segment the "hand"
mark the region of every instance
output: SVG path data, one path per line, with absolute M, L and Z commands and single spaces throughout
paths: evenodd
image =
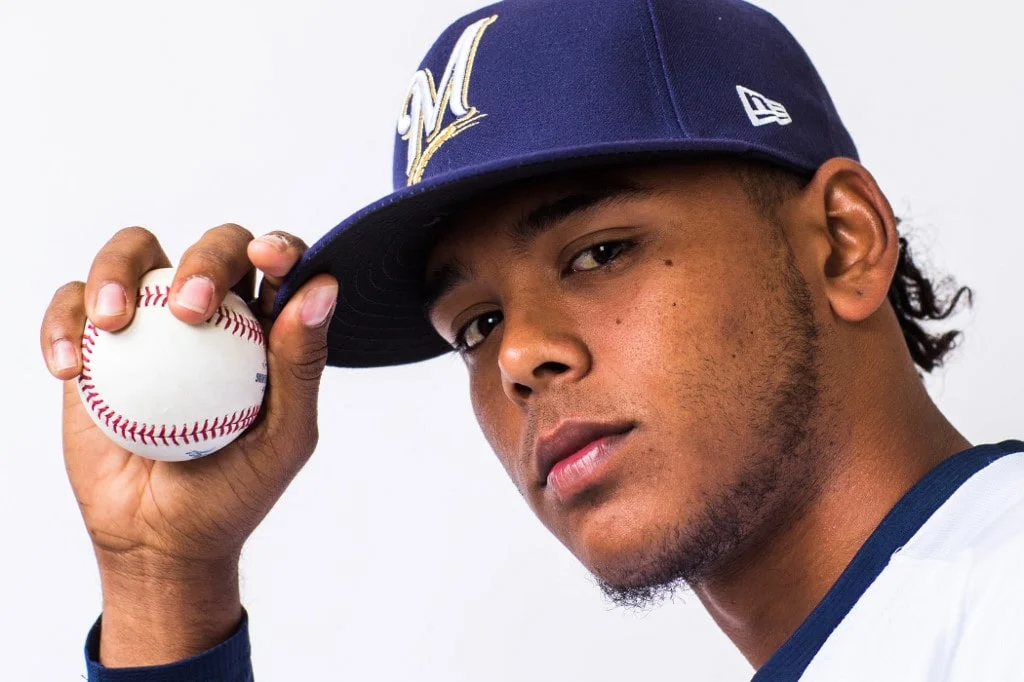
M 325 274 L 313 278 L 289 302 L 267 333 L 269 381 L 260 420 L 230 445 L 206 458 L 185 462 L 160 462 L 139 457 L 119 447 L 94 425 L 79 397 L 74 381 L 81 369 L 81 338 L 87 316 L 101 330 L 116 331 L 132 321 L 139 280 L 147 271 L 171 265 L 154 235 L 141 228 L 128 228 L 117 233 L 95 257 L 87 282 L 71 282 L 58 290 L 46 312 L 41 329 L 41 350 L 52 374 L 63 381 L 63 432 L 66 469 L 97 556 L 104 587 L 103 658 L 125 643 L 110 639 L 112 608 L 137 609 L 136 619 L 164 610 L 168 621 L 195 616 L 194 630 L 212 629 L 222 633 L 241 617 L 237 597 L 237 561 L 244 543 L 311 455 L 317 443 L 317 394 L 327 355 L 326 327 L 337 296 L 337 282 Z M 182 257 L 171 291 L 169 310 L 184 323 L 197 324 L 210 318 L 229 289 L 252 301 L 257 267 L 264 275 L 253 309 L 265 326 L 278 286 L 306 248 L 300 239 L 278 232 L 255 241 L 248 231 L 234 224 L 211 229 Z M 226 612 L 215 626 L 202 620 L 204 613 L 170 615 L 183 599 L 216 601 L 228 589 Z M 189 655 L 199 643 L 181 645 L 174 653 Z M 209 603 L 184 604 L 193 611 L 213 609 Z M 181 623 L 167 623 L 168 630 L 180 629 Z M 148 641 L 148 651 L 160 648 Z

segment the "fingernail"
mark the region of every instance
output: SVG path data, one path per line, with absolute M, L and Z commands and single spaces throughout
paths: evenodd
M 74 346 L 68 339 L 59 339 L 53 343 L 52 350 L 53 357 L 52 358 L 53 370 L 60 371 L 77 366 L 78 358 Z
M 290 245 L 287 239 L 277 234 L 268 234 L 261 237 L 257 240 L 267 244 L 278 251 L 285 251 Z
M 338 288 L 336 284 L 322 286 L 307 293 L 303 302 L 300 316 L 303 323 L 310 328 L 320 327 L 328 318 L 332 312 L 338 296 Z
M 123 288 L 119 284 L 111 282 L 104 285 L 98 291 L 95 310 L 98 315 L 112 317 L 124 314 L 126 307 L 126 295 Z
M 203 276 L 195 276 L 185 281 L 178 293 L 176 301 L 180 306 L 197 313 L 206 313 L 210 306 L 215 288 L 211 280 Z

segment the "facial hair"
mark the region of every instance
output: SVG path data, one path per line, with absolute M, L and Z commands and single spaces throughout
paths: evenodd
M 768 367 L 785 368 L 770 385 L 757 387 L 757 395 L 768 408 L 756 411 L 748 426 L 759 438 L 759 451 L 749 453 L 739 475 L 708 498 L 700 512 L 669 527 L 655 530 L 663 541 L 631 565 L 618 567 L 614 581 L 597 576 L 598 585 L 612 604 L 640 610 L 672 598 L 687 587 L 726 571 L 749 550 L 774 536 L 812 500 L 823 483 L 817 425 L 820 421 L 822 396 L 819 361 L 819 331 L 815 323 L 810 292 L 787 241 L 783 238 L 778 321 L 770 331 L 777 346 L 764 360 Z

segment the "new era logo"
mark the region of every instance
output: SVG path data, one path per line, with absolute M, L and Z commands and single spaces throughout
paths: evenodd
M 744 87 L 737 84 L 736 88 L 748 116 L 752 124 L 757 127 L 772 123 L 776 123 L 781 126 L 790 125 L 792 119 L 784 105 L 779 102 L 772 100 L 757 92 Z

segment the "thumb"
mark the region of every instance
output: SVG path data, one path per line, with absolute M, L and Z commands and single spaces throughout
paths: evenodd
M 269 439 L 287 438 L 297 447 L 308 450 L 307 457 L 316 445 L 317 431 L 317 405 L 320 381 L 327 359 L 327 332 L 338 296 L 338 283 L 330 275 L 318 275 L 309 281 L 291 298 L 273 324 L 268 339 L 268 380 L 264 424 Z

